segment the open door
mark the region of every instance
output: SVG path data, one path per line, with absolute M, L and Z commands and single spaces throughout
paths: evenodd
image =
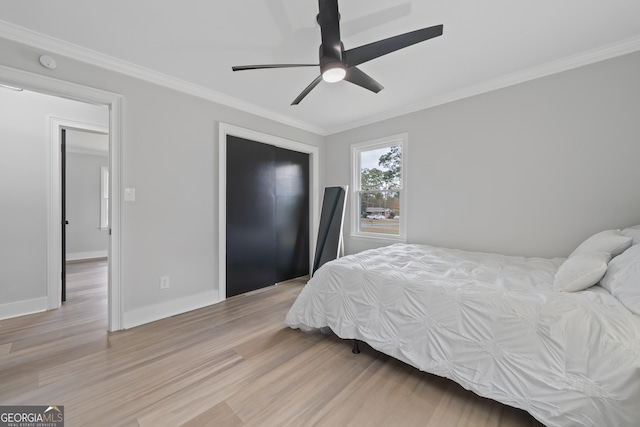
M 66 219 L 66 129 L 61 129 L 60 141 L 61 143 L 61 200 L 61 255 L 62 253 L 61 262 L 61 301 L 66 302 L 66 226 L 68 222 Z

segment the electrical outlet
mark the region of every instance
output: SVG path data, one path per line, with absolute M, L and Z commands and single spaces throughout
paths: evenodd
M 170 277 L 168 276 L 161 276 L 160 279 L 160 290 L 167 289 L 170 287 Z

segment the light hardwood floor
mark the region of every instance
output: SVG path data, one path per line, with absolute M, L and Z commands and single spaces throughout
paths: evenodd
M 303 281 L 294 281 L 235 297 L 213 306 L 116 333 L 107 333 L 106 260 L 68 265 L 68 302 L 59 310 L 0 321 L 0 404 L 65 405 L 66 427 L 79 426 L 423 426 L 429 427 L 466 426 L 482 427 L 542 426 L 527 413 L 477 396 L 448 380 L 422 372 L 377 352 L 362 343 L 360 355 L 351 354 L 351 343 L 333 336 L 292 330 L 284 324 L 284 316 L 303 286 Z

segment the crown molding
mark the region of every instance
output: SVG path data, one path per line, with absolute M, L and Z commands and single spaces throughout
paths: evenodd
M 345 131 L 441 105 L 474 96 L 522 83 L 547 76 L 635 52 L 640 51 L 640 35 L 599 48 L 587 51 L 537 66 L 522 70 L 457 90 L 436 96 L 427 100 L 387 111 L 356 122 L 352 122 L 324 130 L 329 135 Z
M 126 61 L 59 39 L 1 20 L 0 21 L 0 37 L 54 53 L 143 80 L 190 95 L 275 121 L 290 126 L 311 132 L 316 134 L 325 135 L 325 129 L 309 123 L 287 116 L 225 94 Z
M 229 107 L 323 136 L 331 135 L 437 106 L 576 68 L 638 51 L 640 51 L 640 35 L 605 46 L 502 76 L 405 106 L 388 110 L 364 119 L 326 128 L 296 119 L 219 92 L 89 49 L 27 29 L 0 19 L 0 37 L 58 54 L 153 83 Z

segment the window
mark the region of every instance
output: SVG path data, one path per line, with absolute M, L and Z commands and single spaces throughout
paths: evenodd
M 352 180 L 351 187 L 353 191 L 351 216 L 352 220 L 352 236 L 371 237 L 406 241 L 406 218 L 402 215 L 406 210 L 406 167 L 402 160 L 406 157 L 407 143 L 407 134 L 402 134 L 391 137 L 352 145 Z
M 109 225 L 108 219 L 109 205 L 109 172 L 108 167 L 102 166 L 101 169 L 101 182 L 100 205 L 100 229 L 103 230 L 108 229 Z

